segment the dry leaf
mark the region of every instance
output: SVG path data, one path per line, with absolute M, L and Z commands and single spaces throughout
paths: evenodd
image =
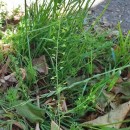
M 17 82 L 16 75 L 15 71 L 14 73 L 11 73 L 11 74 L 4 77 L 4 80 L 7 81 L 15 83 Z M 26 72 L 25 69 L 21 68 L 20 68 L 22 76 L 23 81 L 24 80 L 26 76 Z
M 19 23 L 21 18 L 19 15 L 15 15 L 13 19 L 13 22 L 15 25 Z
M 11 12 L 6 20 L 7 23 L 10 24 L 15 25 L 19 23 L 22 17 L 23 15 L 24 17 L 24 13 L 23 12 L 19 12 L 16 14 L 15 15 L 12 11 L 12 14 Z
M 0 91 L 4 92 L 3 91 L 7 89 L 7 87 L 11 86 L 12 83 L 17 83 L 17 81 L 15 77 L 14 73 L 11 74 L 6 76 L 0 79 L 0 88 L 1 86 Z
M 43 103 L 48 105 L 51 101 L 52 103 L 53 98 L 52 100 L 52 97 L 50 98 L 46 101 L 44 102 L 46 103 Z
M 55 99 L 51 98 L 49 98 L 44 104 L 55 107 L 56 105 L 57 107 L 57 101 Z
M 6 76 L 0 78 L 0 85 L 3 89 L 4 90 L 9 86 L 11 85 L 9 84 L 16 83 L 18 82 L 16 78 L 16 73 L 14 73 L 16 72 L 12 73 Z M 26 76 L 26 72 L 25 69 L 21 68 L 20 68 L 22 75 L 22 79 L 24 80 Z M 1 88 L 0 90 L 2 91 Z
M 4 44 L 1 40 L 0 42 L 0 51 L 1 49 L 2 53 L 7 54 L 10 52 L 14 51 L 13 50 L 12 48 L 13 48 L 11 43 L 7 44 Z
M 105 90 L 104 89 L 103 93 L 108 100 L 107 102 L 110 103 L 111 101 L 115 101 L 114 100 L 116 96 L 117 95 L 112 94 L 114 93 L 108 92 Z
M 108 127 L 116 128 L 120 128 L 122 124 L 121 122 L 124 120 L 127 115 L 128 111 L 129 113 L 130 107 L 130 101 L 128 102 L 127 102 L 119 106 L 114 110 L 112 110 L 107 114 L 103 116 L 97 118 L 97 119 L 83 123 L 82 122 L 82 126 L 85 126 L 83 127 L 90 125 L 88 124 L 97 126 L 100 125 L 105 125 L 109 124 Z M 111 124 L 114 123 L 116 124 Z
M 66 102 L 65 100 L 62 100 L 61 109 L 63 112 L 67 112 L 68 111 L 67 107 Z
M 102 93 L 98 99 L 97 100 L 96 108 L 101 111 L 103 112 L 108 103 L 107 104 L 107 99 L 103 93 Z
M 44 75 L 48 74 L 48 66 L 46 62 L 46 59 L 44 55 L 41 56 L 41 57 L 33 59 L 33 65 L 38 72 L 42 74 L 46 74 Z
M 61 111 L 65 112 L 69 111 L 68 110 L 65 99 L 64 95 L 62 94 L 60 98 L 60 107 Z
M 117 94 L 121 93 L 122 89 L 121 89 L 120 85 L 113 87 L 111 91 L 112 92 L 117 95 Z
M 123 80 L 120 76 L 117 81 L 117 83 L 122 83 L 123 81 Z
M 128 72 L 127 77 L 129 80 L 130 78 L 130 72 Z
M 110 105 L 112 109 L 116 109 L 122 102 L 122 100 L 119 94 L 115 96 L 114 100 L 110 102 Z
M 108 92 L 105 90 L 103 90 L 102 94 L 100 96 L 97 100 L 97 103 L 96 108 L 101 111 L 103 112 L 108 104 L 109 104 L 113 101 L 115 100 L 115 95 L 113 93 L 109 92 Z
M 116 93 L 114 94 L 120 94 L 118 93 L 125 95 L 126 96 L 130 96 L 130 86 L 129 85 L 127 86 L 117 85 L 119 86 L 115 86 L 112 90 L 112 92 Z
M 7 71 L 8 65 L 9 67 L 10 59 L 8 57 L 6 62 L 0 71 L 0 76 L 1 74 L 3 78 L 4 75 Z
M 26 70 L 22 68 L 20 68 L 22 76 L 23 81 L 26 77 Z
M 88 121 L 96 119 L 99 115 L 100 114 L 96 112 L 92 112 L 92 113 L 87 115 L 86 117 L 86 114 L 83 118 L 83 120 L 87 120 Z
M 25 128 L 25 126 L 22 126 L 24 125 L 19 122 L 15 122 L 17 121 L 13 122 L 13 126 L 14 125 L 21 129 L 22 130 L 26 129 Z
M 15 72 L 13 73 L 11 73 L 11 74 L 4 77 L 4 80 L 9 82 L 16 83 L 17 81 L 15 76 Z
M 51 130 L 63 130 L 53 121 L 51 121 Z

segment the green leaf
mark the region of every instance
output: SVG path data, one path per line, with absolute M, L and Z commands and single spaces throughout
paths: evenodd
M 18 112 L 18 114 L 26 118 L 31 122 L 34 123 L 39 122 L 43 122 L 44 120 L 43 121 L 44 116 L 44 112 L 45 114 L 44 110 L 30 103 L 20 103 L 19 105 L 15 107 L 17 112 Z

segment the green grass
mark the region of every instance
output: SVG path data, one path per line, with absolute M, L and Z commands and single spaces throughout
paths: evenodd
M 123 35 L 119 25 L 119 30 L 120 34 L 118 38 L 119 41 L 117 45 L 121 51 L 119 51 L 111 48 L 117 44 L 106 38 L 108 35 L 107 31 L 102 33 L 93 32 L 93 26 L 97 23 L 92 24 L 92 28 L 88 31 L 84 30 L 84 26 L 83 22 L 86 15 L 86 11 L 88 8 L 88 1 L 85 8 L 81 8 L 84 1 L 77 1 L 69 0 L 68 4 L 64 6 L 64 2 L 56 1 L 51 0 L 48 4 L 44 0 L 42 5 L 33 4 L 28 9 L 25 5 L 25 15 L 17 27 L 17 33 L 13 33 L 11 32 L 9 37 L 2 37 L 2 40 L 8 43 L 12 42 L 14 46 L 14 54 L 9 54 L 11 61 L 9 67 L 12 72 L 16 72 L 18 82 L 16 86 L 14 85 L 8 87 L 4 92 L 0 91 L 0 113 L 6 120 L 0 119 L 0 127 L 7 127 L 4 129 L 12 130 L 12 126 L 14 122 L 18 122 L 25 129 L 34 129 L 37 121 L 40 122 L 40 126 L 41 130 L 49 130 L 51 125 L 51 120 L 53 120 L 60 126 L 72 130 L 81 130 L 80 121 L 81 117 L 85 115 L 88 112 L 95 111 L 95 106 L 97 98 L 101 95 L 102 89 L 108 86 L 108 91 L 110 91 L 114 85 L 118 76 L 120 75 L 120 71 L 122 71 L 129 66 L 129 49 L 130 51 L 129 42 L 129 33 L 125 38 Z M 41 75 L 37 73 L 32 64 L 32 60 L 40 56 L 45 54 L 49 69 L 49 75 Z M 68 107 L 68 111 L 64 112 L 60 110 L 61 98 L 62 95 L 64 95 Z M 49 98 L 52 98 L 58 102 L 54 107 L 44 104 Z M 20 70 L 20 68 L 25 68 L 27 74 L 26 80 L 22 80 Z M 37 103 L 36 98 L 39 92 L 40 100 L 40 109 L 35 108 Z M 21 110 L 17 111 L 17 105 L 22 108 L 21 102 L 25 103 L 24 107 L 28 110 Z M 42 120 L 37 111 L 44 111 L 45 115 Z M 32 112 L 32 117 L 26 118 L 26 111 L 30 112 Z M 110 76 L 113 76 L 113 80 L 111 80 Z M 123 57 L 127 55 L 128 59 Z M 28 102 L 32 104 L 27 106 Z M 99 68 L 99 72 L 95 71 Z

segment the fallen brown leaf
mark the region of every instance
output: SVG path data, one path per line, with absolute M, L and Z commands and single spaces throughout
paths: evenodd
M 126 117 L 128 112 L 129 112 L 130 108 L 130 101 L 128 102 L 127 102 L 123 104 L 122 104 L 119 106 L 114 110 L 112 110 L 107 114 L 103 116 L 99 117 L 98 118 L 91 121 L 86 122 L 82 123 L 82 126 L 86 127 L 90 124 L 91 125 L 97 126 L 100 125 L 98 126 L 103 125 L 108 125 L 108 127 L 117 128 L 117 129 L 121 127 L 122 123 L 122 122 L 125 118 Z
M 15 25 L 19 23 L 22 17 L 23 15 L 24 17 L 24 13 L 23 12 L 19 12 L 15 13 L 11 12 L 13 13 L 9 13 L 6 19 L 6 23 L 8 24 Z
M 62 94 L 60 98 L 60 107 L 61 111 L 65 112 L 69 111 L 68 110 L 65 98 L 63 94 Z
M 47 101 L 46 100 L 44 104 L 54 107 L 58 106 L 57 105 L 57 101 L 54 99 L 50 97 Z
M 22 68 L 20 68 L 22 76 L 23 81 L 26 77 L 26 70 Z
M 41 74 L 43 74 L 47 75 L 48 73 L 48 66 L 46 62 L 46 59 L 44 55 L 41 56 L 41 57 L 33 59 L 33 65 L 36 70 Z
M 97 100 L 97 103 L 96 108 L 102 112 L 104 112 L 104 111 L 106 107 L 107 105 L 108 107 L 108 103 L 109 104 L 116 99 L 115 98 L 116 95 L 112 94 L 114 93 L 108 92 L 105 90 L 103 90 L 103 91 Z
M 6 76 L 0 78 L 0 86 L 4 88 L 3 90 L 7 88 L 9 86 L 11 85 L 9 84 L 16 83 L 18 82 L 16 78 L 16 72 L 14 72 Z M 22 68 L 20 68 L 22 76 L 23 81 L 24 80 L 26 76 L 26 71 Z
M 117 81 L 117 83 L 122 83 L 123 81 L 123 80 L 120 76 Z
M 14 121 L 16 122 L 13 122 L 13 126 L 14 125 L 21 129 L 22 130 L 24 130 L 23 126 L 18 122 Z
M 125 95 L 126 96 L 130 96 L 130 86 L 126 86 L 118 85 L 119 86 L 115 86 L 112 90 L 112 92 L 116 93 L 114 94 L 120 94 L 118 93 Z
M 13 49 L 11 48 L 13 48 L 11 43 L 5 44 L 1 41 L 0 42 L 0 49 L 3 54 L 8 54 L 9 52 L 13 52 Z
M 4 75 L 7 71 L 8 65 L 9 67 L 10 59 L 8 57 L 6 62 L 0 71 L 0 75 L 3 77 Z
M 128 72 L 127 77 L 129 80 L 130 78 L 130 72 Z
M 52 97 L 50 98 L 46 101 L 45 102 L 44 104 L 48 104 L 48 103 L 52 102 L 53 98 L 52 100 Z
M 88 121 L 96 119 L 98 117 L 99 113 L 95 112 L 91 112 L 93 113 L 87 115 L 87 117 L 85 114 L 84 119 L 85 120 L 87 120 Z
M 12 73 L 11 74 L 4 77 L 4 80 L 7 81 L 16 83 L 17 81 L 16 76 L 16 72 Z M 26 76 L 26 70 L 22 68 L 20 68 L 22 76 L 23 81 L 24 80 Z
M 16 83 L 17 81 L 16 76 L 15 78 L 15 73 L 16 72 L 12 73 L 11 74 L 4 77 L 4 80 L 9 82 Z

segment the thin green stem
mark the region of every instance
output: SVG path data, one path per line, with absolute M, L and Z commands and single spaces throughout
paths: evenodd
M 56 47 L 56 87 L 58 92 L 59 88 L 59 81 L 58 68 L 58 58 L 59 46 L 59 42 L 60 30 L 60 26 L 61 22 L 59 19 L 59 26 L 57 38 Z M 59 123 L 59 130 L 60 128 L 60 92 L 57 93 L 58 103 L 58 114 L 59 120 L 58 125 Z
M 27 20 L 27 1 L 25 0 L 25 24 L 26 34 L 26 38 L 28 46 L 28 54 L 30 61 L 32 61 L 31 56 L 30 47 L 28 33 Z

